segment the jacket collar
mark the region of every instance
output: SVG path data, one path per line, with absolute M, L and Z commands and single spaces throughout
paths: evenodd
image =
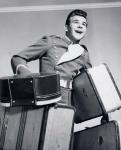
M 69 39 L 70 38 L 65 35 L 63 38 L 63 39 L 68 45 L 73 44 L 75 44 Z M 81 45 L 81 41 L 78 43 L 77 44 Z
M 72 44 L 72 41 L 65 35 L 63 38 L 63 39 L 68 45 Z

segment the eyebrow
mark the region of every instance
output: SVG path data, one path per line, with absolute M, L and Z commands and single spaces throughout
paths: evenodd
M 80 21 L 77 19 L 72 20 L 71 21 L 75 22 L 78 21 L 76 22 Z M 87 24 L 87 21 L 86 21 L 81 22 Z

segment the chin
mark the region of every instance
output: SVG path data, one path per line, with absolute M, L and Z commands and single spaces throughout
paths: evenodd
M 75 36 L 75 40 L 78 41 L 79 41 L 85 36 Z
M 80 41 L 83 37 L 79 38 L 75 38 L 75 41 Z

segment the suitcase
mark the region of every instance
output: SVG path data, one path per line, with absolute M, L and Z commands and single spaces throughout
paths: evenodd
M 4 77 L 0 78 L 0 102 L 2 106 L 11 106 L 36 105 L 44 105 L 54 103 L 59 101 L 60 99 L 61 101 L 60 83 L 60 79 L 58 74 L 46 73 L 37 73 L 39 74 L 21 75 L 17 75 L 6 77 Z
M 73 133 L 74 119 L 74 109 L 71 107 L 58 105 L 54 106 L 50 105 L 48 106 L 31 106 L 13 107 L 7 108 L 9 107 L 0 107 L 0 137 L 0 150 L 70 150 L 71 146 L 71 142 Z
M 92 128 L 86 129 L 82 131 L 76 132 L 74 135 L 74 145 L 73 150 L 121 150 L 121 135 L 120 137 L 121 129 L 121 122 L 115 121 L 114 120 L 107 123 L 93 127 Z
M 97 117 L 104 115 L 117 109 L 121 108 L 121 96 L 117 87 L 110 71 L 106 64 L 101 64 L 101 65 L 91 68 L 87 69 L 83 69 L 80 74 L 79 74 L 75 77 L 73 81 L 72 100 L 72 104 L 76 109 L 75 118 L 75 122 L 77 123 L 91 119 Z

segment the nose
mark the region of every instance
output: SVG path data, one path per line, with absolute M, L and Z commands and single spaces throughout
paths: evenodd
M 81 29 L 83 28 L 82 24 L 78 24 L 78 28 L 82 28 Z

